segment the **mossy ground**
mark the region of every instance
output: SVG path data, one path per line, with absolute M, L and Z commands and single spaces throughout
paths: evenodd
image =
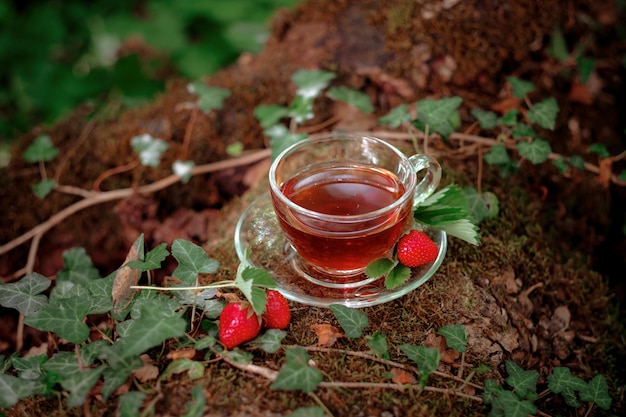
M 284 344 L 307 347 L 314 363 L 335 387 L 321 387 L 312 394 L 273 390 L 268 379 L 213 358 L 207 359 L 205 377 L 195 381 L 179 375 L 159 381 L 133 382 L 132 388 L 149 394 L 145 404 L 157 415 L 182 415 L 194 385 L 204 386 L 208 416 L 283 415 L 299 407 L 323 404 L 336 416 L 481 416 L 488 411 L 480 402 L 454 396 L 447 388 L 458 387 L 445 377 L 432 375 L 428 384 L 445 391 L 420 393 L 410 389 L 398 390 L 376 384 L 389 382 L 395 363 L 413 366 L 397 347 L 404 343 L 425 344 L 441 326 L 464 323 L 470 335 L 464 375 L 484 364 L 488 371 L 472 378 L 476 383 L 487 377 L 503 382 L 505 359 L 540 372 L 540 387 L 555 366 L 566 366 L 586 380 L 601 372 L 609 381 L 616 416 L 624 412 L 623 393 L 626 357 L 619 282 L 608 280 L 610 267 L 624 265 L 623 238 L 615 234 L 625 203 L 624 191 L 613 186 L 605 189 L 586 171 L 565 178 L 550 166 L 535 167 L 525 162 L 518 174 L 503 180 L 494 168 L 479 167 L 477 150 L 460 155 L 451 144 L 440 143 L 432 148 L 444 166 L 444 183 L 477 185 L 498 195 L 500 215 L 481 224 L 482 244 L 476 248 L 451 238 L 444 264 L 427 283 L 396 301 L 364 309 L 371 323 L 361 339 L 340 338 L 331 351 L 319 349 L 312 325 L 326 323 L 339 326 L 330 310 L 291 303 L 293 316 Z M 133 161 L 129 138 L 139 133 L 150 133 L 171 145 L 161 169 L 140 168 L 108 178 L 102 185 L 103 190 L 148 183 L 169 174 L 169 166 L 184 148 L 185 137 L 190 138 L 188 154 L 199 164 L 226 159 L 225 146 L 239 140 L 250 150 L 266 147 L 262 131 L 252 112 L 256 104 L 287 104 L 295 92 L 288 79 L 299 68 L 321 68 L 338 72 L 338 83 L 367 92 L 380 116 L 398 103 L 411 103 L 423 97 L 463 96 L 464 130 L 473 131 L 468 112 L 477 103 L 487 108 L 506 96 L 505 77 L 515 74 L 539 85 L 538 97 L 555 96 L 562 104 L 556 132 L 544 132 L 556 151 L 571 154 L 583 153 L 590 143 L 603 141 L 610 149 L 624 149 L 619 93 L 623 90 L 623 70 L 619 70 L 619 39 L 589 49 L 604 60 L 599 72 L 606 85 L 591 106 L 570 100 L 571 78 L 558 76 L 557 64 L 542 53 L 554 24 L 561 23 L 571 39 L 582 39 L 589 29 L 571 17 L 579 10 L 601 19 L 614 6 L 611 2 L 557 1 L 541 2 L 519 1 L 489 9 L 480 1 L 463 2 L 430 21 L 423 13 L 438 9 L 406 1 L 391 1 L 381 10 L 376 2 L 341 2 L 316 0 L 277 17 L 265 51 L 255 57 L 243 56 L 239 63 L 207 80 L 232 91 L 223 109 L 208 115 L 195 115 L 180 104 L 194 101 L 181 80 L 173 81 L 163 96 L 145 108 L 96 117 L 90 125 L 87 112 L 79 109 L 71 119 L 50 128 L 37 128 L 16 146 L 17 156 L 36 134 L 48 131 L 66 159 L 51 163 L 47 168 L 64 183 L 89 189 L 102 172 Z M 239 263 L 233 244 L 234 227 L 241 213 L 268 185 L 263 181 L 245 179 L 250 167 L 242 167 L 195 178 L 157 193 L 88 209 L 71 217 L 44 236 L 34 270 L 52 276 L 61 268 L 60 253 L 73 245 L 84 246 L 104 274 L 118 268 L 137 233 L 145 231 L 148 245 L 160 244 L 156 231 L 181 208 L 207 217 L 203 230 L 180 229 L 181 237 L 198 241 L 222 267 L 207 280 L 232 279 Z M 0 192 L 5 202 L 0 219 L 1 240 L 6 242 L 48 218 L 78 198 L 55 192 L 41 204 L 25 191 L 38 179 L 38 171 L 16 158 L 0 177 Z M 103 403 L 94 395 L 83 409 L 66 409 L 61 394 L 59 398 L 23 400 L 6 415 L 115 415 L 116 399 Z M 334 117 L 336 124 L 358 130 L 381 128 L 369 118 L 339 111 L 329 100 L 321 99 L 308 129 Z M 0 275 L 6 276 L 24 265 L 28 250 L 26 245 L 0 258 Z M 285 362 L 283 350 L 271 355 L 253 347 L 246 347 L 259 367 L 276 370 Z M 377 332 L 387 335 L 390 361 L 374 360 L 366 339 Z M 557 397 L 548 396 L 536 402 L 541 411 L 555 415 L 578 415 Z M 177 341 L 149 353 L 162 372 L 168 363 L 164 355 Z M 572 316 L 567 329 L 557 329 L 557 309 L 565 306 Z M 14 344 L 15 328 L 8 319 L 3 330 L 8 351 Z M 452 78 L 445 76 L 447 54 L 457 65 Z M 595 35 L 609 41 L 612 25 L 608 22 Z M 457 374 L 458 360 L 439 369 L 445 374 Z M 46 340 L 45 335 L 31 334 L 26 339 L 31 346 Z M 253 176 L 261 179 L 267 166 L 259 165 Z M 580 123 L 579 137 L 571 128 L 573 119 Z M 347 388 L 349 382 L 366 383 L 358 388 Z

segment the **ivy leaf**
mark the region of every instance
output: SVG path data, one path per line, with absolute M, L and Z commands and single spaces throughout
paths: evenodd
M 496 195 L 490 192 L 483 192 L 479 194 L 475 187 L 466 187 L 462 190 L 465 192 L 468 201 L 469 209 L 469 213 L 475 224 L 478 224 L 486 218 L 496 217 L 499 212 L 499 201 Z
M 127 417 L 136 416 L 140 415 L 140 409 L 146 396 L 146 394 L 139 391 L 131 391 L 119 396 L 119 417 Z
M 587 58 L 583 56 L 578 56 L 576 59 L 579 78 L 581 83 L 585 84 L 588 80 L 596 65 L 596 61 L 591 58 Z
M 142 271 L 148 271 L 158 269 L 161 267 L 162 262 L 166 259 L 169 254 L 166 243 L 161 243 L 147 253 L 140 259 L 130 260 L 124 265 L 135 270 Z
M 506 148 L 503 144 L 496 144 L 491 148 L 489 152 L 485 153 L 483 157 L 486 162 L 490 165 L 498 165 L 507 164 L 511 161 Z
M 207 85 L 204 81 L 198 80 L 187 85 L 187 90 L 191 93 L 198 95 L 198 106 L 203 112 L 208 113 L 212 110 L 223 108 L 223 101 L 231 95 L 229 90 L 219 87 Z
M 126 382 L 134 370 L 141 368 L 143 366 L 143 362 L 138 356 L 126 357 L 123 356 L 123 352 L 119 351 L 116 346 L 108 346 L 103 350 L 101 358 L 107 361 L 110 367 L 105 369 L 103 372 L 104 381 L 102 389 L 102 395 L 105 400 L 114 393 L 116 389 Z
M 417 102 L 417 120 L 429 126 L 432 131 L 439 133 L 446 138 L 453 133 L 456 127 L 453 122 L 458 116 L 458 108 L 462 102 L 462 98 L 456 96 L 454 97 L 448 97 L 437 100 L 429 99 L 424 99 Z
M 569 53 L 566 42 L 564 34 L 560 28 L 556 27 L 553 30 L 551 35 L 548 54 L 554 58 L 562 62 L 569 58 Z
M 437 348 L 432 347 L 409 345 L 411 344 L 404 344 L 399 346 L 403 353 L 417 364 L 419 371 L 420 377 L 419 379 L 420 387 L 424 387 L 431 373 L 437 369 L 441 357 Z
M 309 356 L 306 350 L 302 347 L 293 347 L 286 350 L 286 362 L 279 371 L 275 380 L 271 385 L 271 389 L 288 390 L 300 390 L 304 392 L 310 392 L 314 391 L 323 379 L 323 375 L 319 370 L 308 365 Z
M 536 134 L 534 130 L 528 125 L 524 123 L 518 123 L 513 129 L 511 132 L 512 137 L 517 139 L 518 138 L 536 138 Z
M 14 308 L 26 317 L 34 314 L 48 304 L 48 298 L 41 293 L 48 289 L 51 284 L 51 280 L 37 273 L 34 272 L 27 275 L 18 281 L 0 286 L 0 305 L 9 308 Z
M 272 159 L 274 159 L 284 150 L 296 143 L 307 138 L 309 136 L 305 133 L 291 133 L 284 125 L 277 124 L 265 130 L 264 134 L 270 138 L 270 143 Z
M 53 160 L 57 156 L 59 151 L 53 144 L 49 135 L 44 134 L 36 137 L 32 144 L 23 152 L 23 157 L 27 162 L 34 163 Z
M 194 285 L 200 273 L 206 274 L 215 273 L 219 266 L 219 262 L 209 258 L 205 250 L 199 246 L 189 241 L 182 239 L 175 239 L 172 245 L 172 254 L 178 262 L 179 265 L 173 273 L 174 277 L 179 279 L 187 285 Z
M 465 326 L 458 324 L 454 324 L 440 328 L 437 333 L 445 337 L 448 346 L 456 351 L 461 353 L 466 352 L 467 346 L 467 335 L 465 330 Z
M 261 105 L 257 106 L 254 110 L 254 116 L 260 123 L 263 128 L 266 129 L 278 123 L 282 119 L 289 115 L 289 108 L 281 105 L 273 104 L 268 105 Z
M 530 395 L 536 394 L 536 384 L 540 374 L 535 370 L 525 370 L 523 369 L 513 361 L 506 361 L 505 363 L 507 371 L 509 375 L 506 379 L 507 383 L 514 388 L 516 394 L 521 398 L 526 398 Z
M 193 168 L 195 167 L 195 163 L 192 161 L 185 161 L 177 160 L 172 164 L 172 169 L 173 173 L 181 178 L 181 183 L 185 184 L 191 179 Z
M 160 163 L 160 158 L 163 152 L 167 150 L 169 146 L 167 143 L 160 139 L 154 138 L 148 134 L 143 134 L 138 136 L 133 137 L 130 142 L 132 147 L 139 155 L 141 164 L 145 166 L 157 167 Z
M 83 321 L 89 311 L 90 305 L 89 300 L 77 298 L 67 298 L 59 300 L 58 304 L 49 304 L 43 307 L 34 314 L 25 318 L 24 323 L 39 330 L 54 332 L 60 337 L 65 339 L 75 344 L 79 344 L 85 341 L 89 336 L 89 327 Z
M 548 158 L 552 150 L 549 143 L 542 139 L 536 139 L 531 142 L 518 142 L 517 147 L 519 154 L 524 157 L 534 164 L 539 164 L 545 162 Z
M 58 187 L 58 183 L 53 179 L 46 179 L 32 185 L 33 192 L 38 198 L 43 200 L 49 193 Z
M 170 362 L 166 368 L 160 376 L 160 380 L 164 380 L 173 375 L 177 374 L 186 373 L 189 378 L 193 380 L 198 379 L 204 376 L 204 371 L 205 369 L 202 363 L 185 358 L 181 358 Z
M 318 96 L 323 89 L 325 89 L 336 76 L 334 73 L 321 70 L 310 70 L 300 69 L 292 75 L 291 80 L 297 87 L 296 95 L 305 98 L 314 98 Z
M 388 346 L 387 339 L 386 335 L 378 332 L 377 332 L 372 336 L 366 336 L 367 340 L 367 344 L 372 350 L 377 357 L 388 360 L 390 357 L 388 351 Z
M 244 145 L 241 141 L 238 141 L 228 144 L 225 150 L 226 154 L 230 156 L 235 157 L 241 156 L 244 149 Z
M 169 339 L 183 336 L 186 328 L 186 322 L 182 317 L 169 313 L 168 308 L 164 308 L 159 299 L 147 301 L 142 304 L 140 317 L 129 321 L 128 327 L 126 329 L 125 336 L 118 339 L 114 346 L 124 357 L 137 356 Z
M 587 384 L 585 381 L 571 374 L 570 369 L 566 367 L 555 367 L 552 374 L 547 377 L 549 389 L 557 395 L 566 389 L 579 390 L 586 388 Z
M 388 289 L 393 289 L 398 287 L 404 284 L 409 278 L 411 274 L 411 269 L 403 265 L 398 263 L 392 269 L 385 278 L 385 287 Z
M 296 409 L 291 413 L 286 416 L 293 417 L 325 417 L 326 414 L 323 408 L 316 406 L 311 407 L 300 407 Z
M 607 158 L 611 155 L 610 154 L 607 148 L 604 144 L 597 143 L 590 145 L 587 150 L 587 152 L 596 154 L 600 157 L 603 158 Z
M 611 406 L 612 400 L 608 392 L 608 386 L 605 377 L 598 373 L 580 392 L 580 398 L 584 401 L 590 401 L 596 404 L 604 410 L 608 410 Z
M 520 113 L 518 109 L 511 109 L 505 114 L 497 120 L 498 124 L 506 126 L 516 126 L 518 123 L 518 117 Z
M 495 128 L 497 125 L 497 117 L 495 113 L 491 111 L 487 111 L 480 108 L 473 108 L 471 111 L 471 115 L 475 117 L 479 123 L 480 127 L 486 130 Z
M 206 398 L 204 392 L 204 388 L 200 385 L 196 385 L 192 391 L 191 397 L 191 401 L 186 403 L 186 410 L 182 417 L 203 417 L 206 405 Z
M 389 273 L 397 263 L 388 258 L 380 258 L 373 261 L 368 264 L 365 270 L 365 274 L 370 278 L 378 278 L 383 276 Z
M 326 95 L 332 99 L 345 102 L 353 106 L 364 113 L 371 113 L 373 110 L 373 106 L 368 95 L 360 91 L 343 86 L 339 87 L 331 87 L 328 91 Z
M 574 167 L 583 170 L 585 167 L 585 161 L 583 157 L 579 155 L 572 155 L 569 159 L 569 163 Z
M 527 417 L 530 415 L 534 415 L 537 411 L 536 406 L 532 402 L 518 398 L 513 392 L 504 390 L 499 395 L 496 404 L 499 404 L 504 413 L 504 417 Z
M 528 81 L 522 80 L 518 78 L 513 76 L 508 76 L 507 80 L 511 85 L 513 90 L 513 94 L 516 98 L 523 99 L 527 95 L 535 90 L 536 87 L 534 83 Z
M 402 125 L 402 124 L 411 122 L 412 118 L 407 105 L 406 104 L 402 104 L 395 107 L 386 115 L 379 118 L 378 121 L 381 125 L 388 125 L 393 128 L 396 128 Z
M 527 112 L 527 116 L 530 121 L 537 124 L 542 127 L 547 129 L 554 130 L 556 121 L 556 118 L 559 111 L 559 107 L 555 98 L 551 97 L 533 105 L 535 106 Z
M 331 304 L 329 307 L 335 316 L 344 331 L 346 336 L 350 338 L 356 338 L 361 337 L 363 329 L 369 325 L 369 321 L 367 316 L 364 312 L 339 304 Z
M 268 353 L 274 353 L 278 351 L 281 347 L 281 342 L 287 335 L 286 331 L 275 329 L 269 329 L 264 333 L 255 339 L 254 338 L 254 343 L 264 351 Z
M 29 397 L 37 392 L 37 381 L 25 379 L 2 373 L 4 374 L 0 374 L 0 408 L 5 408 L 7 409 L 13 407 L 20 399 Z
M 75 407 L 83 404 L 85 398 L 99 379 L 106 367 L 102 366 L 95 368 L 81 368 L 78 358 L 75 354 L 67 352 L 62 352 L 56 354 L 43 365 L 44 369 L 49 372 L 53 372 L 61 376 L 60 382 L 62 387 L 71 393 L 67 401 L 68 406 Z
M 83 247 L 69 249 L 63 252 L 64 269 L 57 274 L 57 279 L 59 282 L 66 281 L 81 285 L 86 287 L 94 280 L 101 278 L 98 270 L 93 264 L 91 259 Z

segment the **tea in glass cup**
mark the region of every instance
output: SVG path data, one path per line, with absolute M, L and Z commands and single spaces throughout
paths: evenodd
M 332 133 L 309 138 L 293 145 L 281 153 L 274 161 L 270 169 L 270 193 L 279 224 L 287 239 L 301 259 L 295 267 L 306 277 L 319 284 L 336 287 L 360 285 L 365 280 L 364 271 L 367 265 L 374 260 L 388 255 L 401 235 L 413 225 L 413 205 L 431 195 L 438 185 L 442 171 L 436 160 L 426 155 L 415 155 L 409 158 L 389 143 L 373 137 L 336 133 Z M 424 175 L 418 184 L 418 173 Z

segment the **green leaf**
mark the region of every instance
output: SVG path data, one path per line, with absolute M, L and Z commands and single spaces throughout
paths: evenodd
M 388 360 L 390 357 L 388 351 L 388 346 L 387 339 L 386 335 L 378 332 L 377 332 L 372 336 L 366 336 L 367 342 L 368 347 L 374 352 L 375 356 Z
M 524 123 L 518 123 L 513 129 L 511 132 L 512 137 L 517 139 L 522 138 L 534 138 L 537 136 L 534 130 L 528 125 Z
M 417 102 L 417 120 L 429 126 L 430 130 L 441 134 L 442 136 L 447 137 L 453 133 L 456 127 L 453 122 L 458 116 L 458 108 L 462 102 L 462 97 L 448 97 L 437 100 L 429 99 L 424 99 Z
M 388 289 L 393 289 L 398 287 L 404 284 L 409 278 L 411 274 L 411 269 L 401 264 L 397 263 L 392 269 L 385 277 L 385 287 Z
M 499 386 L 495 380 L 491 379 L 487 379 L 485 382 L 484 387 L 483 397 L 484 403 L 488 405 L 493 404 L 504 390 L 501 386 Z
M 188 359 L 183 358 L 179 359 L 170 362 L 159 378 L 162 380 L 166 379 L 172 375 L 177 374 L 186 373 L 191 380 L 198 379 L 203 377 L 205 368 L 202 363 Z
M 308 137 L 307 133 L 291 133 L 284 125 L 277 124 L 265 130 L 264 134 L 270 138 L 270 143 L 272 159 L 274 159 L 283 151 L 292 145 Z
M 279 371 L 275 380 L 271 385 L 271 389 L 286 390 L 299 390 L 305 392 L 310 392 L 314 391 L 323 379 L 323 374 L 317 369 L 308 365 L 309 356 L 306 350 L 302 347 L 293 347 L 286 350 L 286 362 Z
M 34 314 L 25 318 L 24 323 L 30 326 L 43 331 L 50 331 L 55 333 L 60 337 L 65 339 L 75 344 L 79 344 L 86 340 L 89 336 L 89 327 L 83 321 L 89 311 L 90 301 L 78 298 L 61 299 L 57 305 L 53 305 L 49 304 L 43 307 Z
M 88 394 L 99 379 L 106 367 L 102 366 L 95 368 L 82 368 L 76 355 L 68 352 L 62 352 L 56 354 L 43 365 L 44 369 L 49 372 L 53 372 L 61 376 L 60 382 L 62 387 L 70 393 L 67 403 L 69 407 L 75 407 L 81 405 Z
M 12 364 L 15 369 L 18 373 L 19 377 L 25 379 L 30 379 L 35 380 L 41 376 L 44 372 L 42 366 L 46 362 L 48 358 L 46 354 L 41 354 L 43 355 L 39 355 L 26 358 L 14 357 L 12 360 Z
M 32 189 L 34 194 L 40 199 L 44 199 L 49 193 L 58 187 L 58 183 L 52 179 L 46 179 L 32 185 Z
M 516 126 L 518 123 L 519 110 L 517 109 L 511 109 L 505 114 L 501 117 L 497 119 L 497 123 L 501 125 L 508 126 Z
M 585 389 L 587 385 L 585 381 L 571 374 L 570 368 L 565 367 L 555 367 L 552 374 L 547 377 L 548 387 L 553 393 L 558 394 L 566 389 L 579 390 Z
M 373 261 L 368 264 L 365 270 L 365 274 L 370 278 L 378 278 L 383 276 L 389 273 L 393 269 L 396 264 L 396 262 L 388 258 L 380 258 Z
M 561 157 L 556 159 L 552 160 L 552 163 L 557 169 L 561 174 L 565 174 L 568 170 L 569 166 L 565 157 Z
M 307 120 L 310 120 L 314 118 L 313 105 L 315 99 L 301 96 L 297 96 L 292 102 L 289 107 L 289 111 L 288 116 L 293 119 L 296 124 L 300 124 Z
M 587 152 L 596 154 L 602 158 L 607 158 L 611 155 L 610 154 L 607 148 L 604 144 L 597 143 L 590 145 L 587 150 Z
M 498 165 L 507 164 L 510 162 L 510 158 L 508 154 L 507 150 L 504 144 L 497 144 L 491 147 L 489 152 L 485 153 L 483 157 L 486 162 L 490 165 Z
M 499 403 L 503 411 L 505 417 L 527 417 L 530 415 L 534 415 L 537 411 L 536 406 L 532 402 L 518 398 L 513 392 L 504 390 L 500 393 L 496 402 Z
M 604 410 L 608 410 L 611 406 L 612 400 L 608 392 L 608 386 L 605 377 L 598 373 L 580 392 L 580 399 L 584 401 L 590 401 L 596 404 Z
M 119 417 L 134 417 L 140 415 L 140 409 L 146 396 L 146 394 L 139 391 L 131 391 L 120 395 L 119 400 Z
M 490 192 L 483 192 L 479 194 L 475 187 L 466 187 L 462 190 L 465 192 L 468 202 L 470 215 L 474 223 L 478 224 L 486 218 L 496 217 L 499 212 L 499 201 L 496 195 Z
M 300 69 L 292 75 L 291 80 L 297 87 L 296 95 L 306 98 L 314 98 L 318 96 L 323 89 L 325 89 L 336 76 L 334 73 L 321 70 L 310 70 Z
M 534 164 L 539 164 L 545 162 L 548 158 L 552 150 L 549 143 L 545 140 L 541 139 L 536 139 L 531 142 L 518 142 L 517 147 L 518 151 L 522 157 L 524 157 Z
M 371 113 L 374 108 L 368 95 L 360 91 L 343 86 L 339 87 L 331 87 L 328 91 L 326 95 L 332 99 L 345 102 L 353 106 L 364 113 Z
M 86 287 L 94 280 L 101 278 L 98 270 L 93 264 L 91 259 L 84 248 L 79 247 L 70 249 L 63 252 L 64 269 L 59 272 L 57 276 L 57 281 L 60 282 L 66 281 Z
M 574 167 L 582 170 L 585 169 L 585 161 L 583 157 L 579 155 L 572 155 L 569 159 L 569 163 Z
M 191 179 L 192 175 L 193 168 L 195 167 L 195 163 L 192 161 L 186 161 L 176 160 L 172 165 L 172 172 L 181 178 L 181 183 L 185 184 Z
M 29 316 L 34 314 L 48 304 L 48 298 L 41 293 L 48 289 L 51 284 L 51 280 L 37 273 L 34 272 L 27 275 L 18 281 L 13 283 L 6 284 L 1 286 L 0 295 L 0 304 L 4 307 L 15 309 L 25 316 Z
M 550 41 L 549 49 L 548 54 L 552 57 L 562 62 L 569 58 L 569 53 L 564 35 L 560 28 L 557 27 L 553 29 Z
M 437 333 L 445 337 L 448 347 L 452 348 L 458 352 L 466 352 L 467 346 L 467 334 L 464 325 L 458 324 L 451 325 L 445 326 L 439 329 Z
M 277 285 L 274 280 L 266 270 L 259 268 L 253 268 L 241 263 L 238 269 L 235 284 L 239 290 L 243 293 L 246 298 L 250 303 L 254 312 L 259 315 L 264 312 L 267 299 L 265 290 L 262 288 L 273 288 Z
M 281 343 L 283 339 L 287 336 L 287 332 L 282 330 L 274 329 L 269 329 L 260 336 L 254 339 L 254 344 L 255 344 L 264 351 L 268 353 L 274 353 L 278 351 L 281 347 Z
M 481 128 L 486 130 L 495 128 L 497 125 L 497 117 L 495 113 L 491 111 L 487 111 L 480 108 L 473 108 L 471 111 L 471 115 L 477 119 Z
M 352 338 L 356 338 L 361 337 L 363 329 L 369 325 L 369 321 L 367 316 L 364 312 L 339 304 L 331 304 L 329 307 L 334 314 L 339 323 L 343 329 L 347 337 Z
M 208 274 L 215 273 L 219 266 L 219 262 L 209 258 L 205 250 L 199 246 L 189 241 L 182 239 L 176 239 L 172 245 L 172 255 L 175 257 L 179 264 L 173 274 L 174 277 L 179 279 L 187 285 L 193 285 L 195 284 L 199 274 Z
M 191 396 L 192 396 L 191 401 L 187 402 L 186 406 L 186 410 L 182 417 L 203 417 L 206 406 L 206 399 L 202 385 L 198 385 L 193 388 Z
M 528 94 L 534 91 L 536 87 L 534 83 L 528 81 L 522 80 L 518 78 L 513 76 L 508 76 L 507 81 L 511 84 L 513 91 L 513 95 L 517 98 L 522 99 Z
M 411 122 L 412 118 L 407 105 L 406 104 L 402 104 L 395 107 L 386 115 L 379 118 L 378 121 L 381 125 L 388 125 L 393 128 L 396 128 L 402 125 L 402 124 Z
M 242 155 L 244 149 L 244 145 L 241 141 L 238 141 L 228 144 L 225 150 L 226 154 L 232 157 L 237 157 Z
M 143 362 L 138 356 L 128 357 L 122 357 L 122 352 L 117 352 L 117 349 L 113 346 L 108 346 L 107 349 L 103 349 L 102 358 L 108 362 L 111 367 L 104 370 L 103 373 L 104 381 L 102 389 L 102 395 L 105 400 L 114 393 L 116 389 L 126 382 L 131 375 L 133 370 L 139 369 L 143 366 Z
M 203 112 L 208 113 L 212 110 L 222 108 L 224 100 L 232 94 L 229 90 L 219 87 L 207 85 L 204 81 L 198 80 L 187 85 L 188 92 L 198 94 L 198 106 Z
M 560 394 L 563 398 L 565 400 L 566 404 L 574 408 L 579 408 L 581 405 L 580 401 L 579 401 L 575 391 L 574 390 L 569 388 L 566 388 L 562 390 Z
M 139 155 L 141 164 L 145 166 L 157 167 L 160 163 L 160 158 L 163 152 L 165 152 L 169 147 L 167 143 L 160 139 L 157 139 L 148 134 L 141 134 L 143 135 L 136 136 L 131 139 L 131 146 Z
M 313 407 L 300 407 L 296 409 L 291 413 L 286 416 L 293 417 L 325 417 L 326 414 L 323 408 L 317 406 Z
M 37 381 L 25 379 L 6 374 L 0 374 L 0 408 L 10 408 L 17 404 L 20 399 L 29 397 L 37 392 Z
M 158 269 L 161 267 L 162 262 L 166 259 L 169 254 L 166 243 L 161 243 L 146 254 L 145 255 L 142 260 L 132 260 L 126 263 L 125 267 L 126 266 L 136 270 L 143 271 L 148 271 Z
M 58 154 L 58 150 L 53 144 L 49 135 L 45 134 L 36 137 L 32 144 L 24 151 L 23 156 L 26 161 L 32 163 L 36 163 L 42 161 L 49 161 L 54 159 Z
M 130 320 L 124 336 L 118 339 L 114 346 L 125 357 L 137 356 L 145 352 L 149 349 L 162 343 L 168 339 L 180 337 L 184 335 L 186 327 L 186 322 L 181 316 L 172 316 L 159 300 L 152 300 L 144 303 L 141 307 L 141 316 L 136 319 Z
M 559 109 L 558 103 L 555 98 L 551 97 L 535 104 L 527 113 L 527 116 L 530 121 L 537 124 L 542 127 L 547 129 L 554 130 Z
M 581 83 L 585 84 L 588 80 L 596 65 L 596 60 L 591 58 L 587 58 L 582 56 L 578 56 L 576 60 L 577 62 L 578 73 Z
M 519 398 L 526 398 L 530 395 L 536 394 L 536 384 L 540 374 L 535 370 L 525 370 L 520 367 L 513 361 L 506 361 L 505 363 L 507 371 L 509 375 L 506 379 L 506 381 L 515 391 Z
M 274 104 L 268 105 L 261 105 L 257 106 L 254 110 L 254 116 L 260 123 L 263 128 L 266 129 L 278 123 L 282 118 L 288 117 L 289 113 L 289 108 L 280 105 Z
M 420 376 L 419 381 L 421 387 L 424 388 L 431 373 L 437 369 L 441 357 L 439 351 L 435 347 L 418 346 L 407 344 L 399 345 L 400 350 L 407 355 L 407 357 L 416 363 L 418 367 Z

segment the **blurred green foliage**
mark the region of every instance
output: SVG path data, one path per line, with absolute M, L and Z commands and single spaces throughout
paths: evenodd
M 165 80 L 176 74 L 191 79 L 210 74 L 231 63 L 244 51 L 260 52 L 269 32 L 269 19 L 279 7 L 292 7 L 298 0 L 71 0 L 0 0 L 0 142 L 13 139 L 34 125 L 55 122 L 81 103 L 91 100 L 97 107 L 108 100 L 114 99 L 128 106 L 144 102 L 163 89 Z

